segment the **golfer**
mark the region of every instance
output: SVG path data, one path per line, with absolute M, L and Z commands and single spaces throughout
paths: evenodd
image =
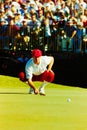
M 52 82 L 54 79 L 54 72 L 52 71 L 52 67 L 54 62 L 54 58 L 51 56 L 42 56 L 42 51 L 38 49 L 34 49 L 33 51 L 32 49 L 32 58 L 30 59 L 29 60 L 26 64 L 25 69 L 26 79 L 28 80 L 28 84 L 30 87 L 29 94 L 33 94 L 32 93 L 36 94 L 45 95 L 45 91 L 44 89 L 48 82 Z M 42 83 L 42 84 L 39 89 L 40 90 L 38 90 L 33 81 L 41 81 Z

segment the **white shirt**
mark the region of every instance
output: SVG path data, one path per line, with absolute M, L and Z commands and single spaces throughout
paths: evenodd
M 42 74 L 46 69 L 47 71 L 47 67 L 50 63 L 51 59 L 49 56 L 41 56 L 40 59 L 40 64 L 38 65 L 34 63 L 34 62 L 32 57 L 26 64 L 25 69 L 26 77 L 27 79 L 31 79 L 33 75 L 34 73 L 34 75 L 38 75 Z

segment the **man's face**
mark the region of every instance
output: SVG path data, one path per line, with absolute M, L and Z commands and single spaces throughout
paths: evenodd
M 39 65 L 40 63 L 40 57 L 36 58 L 37 57 L 33 57 L 34 61 L 35 64 Z
M 32 17 L 32 21 L 35 22 L 36 20 L 36 16 L 34 14 Z
M 72 26 L 73 24 L 74 23 L 70 22 L 69 21 L 68 26 Z

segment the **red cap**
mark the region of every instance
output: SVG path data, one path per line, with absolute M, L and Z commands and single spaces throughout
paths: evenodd
M 33 51 L 32 49 L 32 57 L 38 58 L 38 57 L 42 56 L 42 51 L 38 49 L 34 49 Z

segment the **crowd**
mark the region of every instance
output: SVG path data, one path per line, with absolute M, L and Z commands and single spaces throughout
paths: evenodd
M 2 0 L 0 3 L 0 49 L 11 49 L 15 50 L 22 49 L 29 49 L 40 48 L 46 50 L 60 51 L 58 50 L 66 51 L 70 51 L 81 52 L 85 50 L 86 50 L 87 36 L 87 2 L 83 0 Z

